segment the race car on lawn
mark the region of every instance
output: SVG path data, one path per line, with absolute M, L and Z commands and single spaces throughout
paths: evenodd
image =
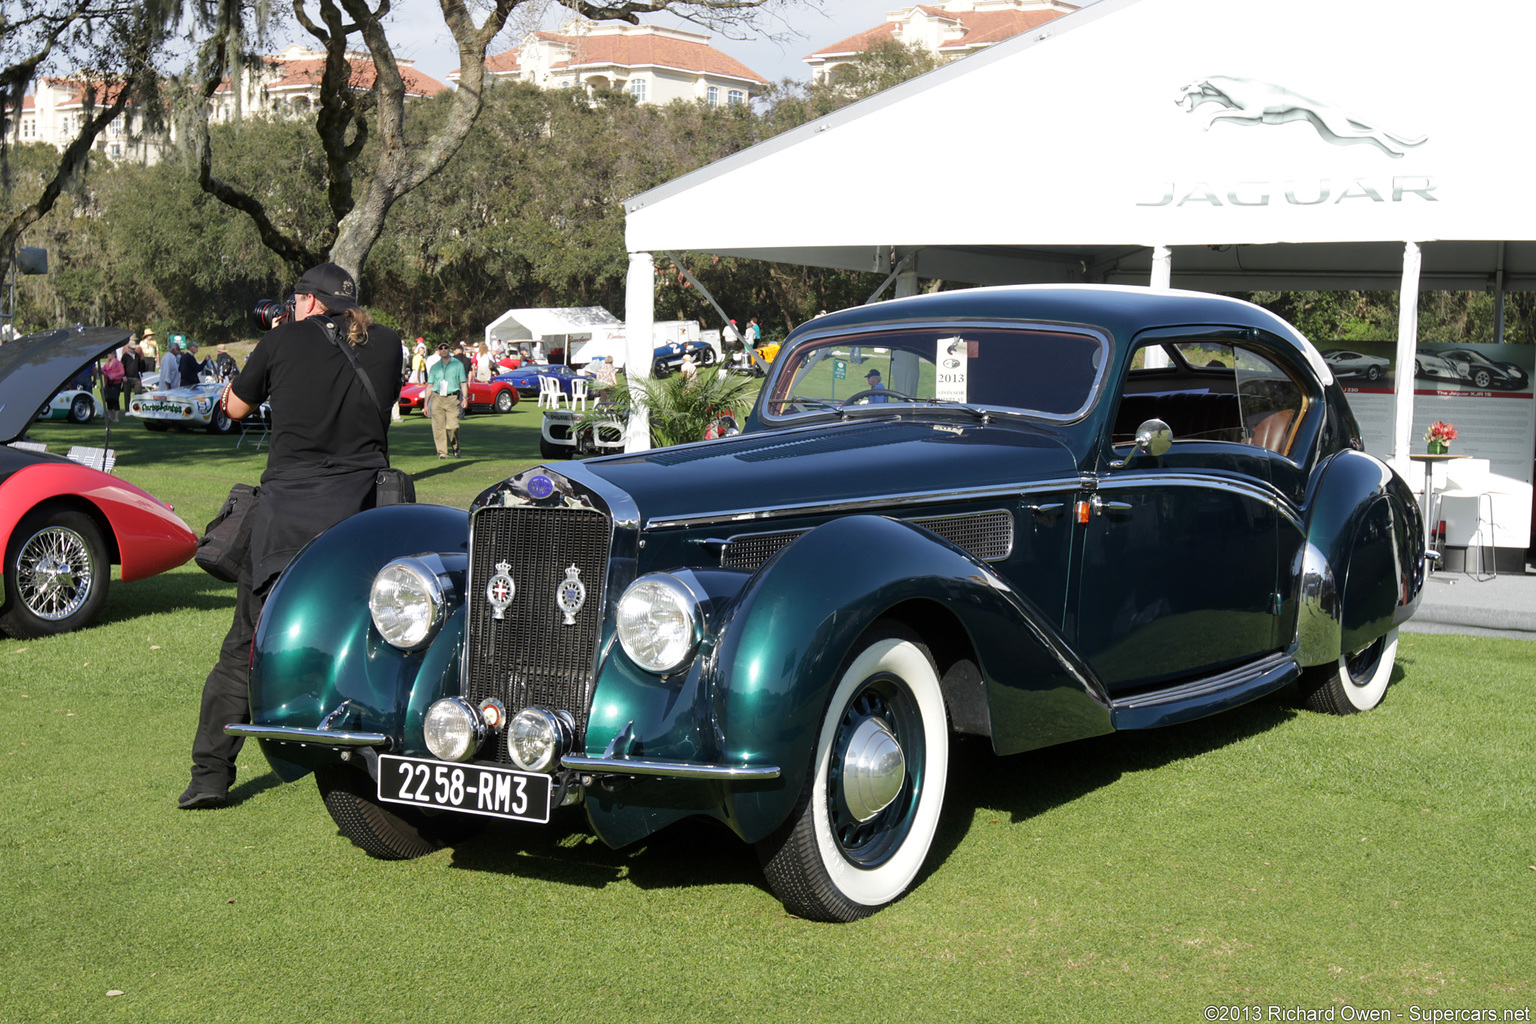
M 161 431 L 172 429 L 203 429 L 214 434 L 229 434 L 239 428 L 222 407 L 220 400 L 225 384 L 215 380 L 167 390 L 155 387 L 130 398 L 128 414 L 142 420 L 147 429 Z M 259 421 L 265 411 L 257 409 L 246 422 Z

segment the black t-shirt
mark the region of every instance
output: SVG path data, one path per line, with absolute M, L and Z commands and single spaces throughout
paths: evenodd
M 352 348 L 372 383 L 381 403 L 375 407 L 347 357 L 327 336 L 317 317 L 285 323 L 268 332 L 258 343 L 232 387 L 236 396 L 254 406 L 269 401 L 273 423 L 267 472 L 305 465 L 319 465 L 326 460 L 378 453 L 387 456 L 389 409 L 398 401 L 402 352 L 398 334 L 378 324 L 370 328 L 367 343 Z M 346 345 L 347 315 L 334 315 L 339 340 Z

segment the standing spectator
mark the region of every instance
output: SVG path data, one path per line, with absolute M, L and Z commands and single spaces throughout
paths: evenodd
M 101 366 L 103 398 L 106 406 L 106 418 L 108 422 L 117 422 L 120 418 L 120 407 L 119 400 L 125 376 L 125 367 L 114 350 Z
M 426 375 L 427 346 L 422 338 L 418 337 L 416 341 L 415 351 L 411 364 L 411 382 L 416 383 L 426 383 Z
M 722 331 L 723 350 L 732 351 L 741 347 L 741 336 L 738 330 L 736 321 L 731 318 Z
M 465 372 L 466 380 L 473 378 L 474 369 L 473 362 L 467 352 L 463 342 L 458 342 L 454 348 L 454 358 L 460 362 Z
M 214 363 L 216 372 L 222 381 L 230 381 L 240 372 L 233 356 L 228 353 L 226 345 L 220 343 L 217 347 Z
M 143 331 L 141 347 L 148 366 L 152 367 L 157 365 L 160 354 L 154 331 L 152 326 L 146 325 Z
M 159 390 L 171 390 L 182 386 L 180 354 L 176 344 L 171 342 L 160 360 L 160 369 Z
M 686 377 L 692 379 L 696 377 L 697 371 L 691 353 L 685 353 L 682 359 L 680 367 L 680 372 Z
M 182 350 L 180 358 L 180 377 L 182 386 L 191 386 L 200 382 L 203 366 L 195 354 L 198 347 L 196 343 L 189 343 Z
M 241 420 L 266 402 L 271 409 L 272 433 L 259 503 L 252 512 L 249 560 L 239 576 L 234 617 L 216 663 L 206 679 L 192 753 L 191 783 L 178 800 L 178 807 L 187 810 L 226 806 L 243 740 L 224 733 L 225 725 L 249 722 L 249 654 L 258 614 L 272 583 L 302 546 L 349 515 L 374 506 L 377 474 L 388 466 L 388 406 L 398 401 L 401 352 L 396 333 L 380 325 L 356 302 L 356 283 L 345 269 L 329 262 L 306 271 L 296 284 L 292 318 L 264 334 L 237 379 L 225 388 L 223 402 L 230 417 Z M 342 346 L 349 345 L 379 401 L 372 397 Z
M 450 355 L 447 343 L 440 343 L 437 350 L 437 359 L 428 371 L 427 403 L 432 425 L 434 441 L 438 458 L 459 457 L 459 412 L 468 405 L 468 378 L 462 363 Z
M 744 337 L 746 347 L 749 349 L 755 348 L 758 343 L 761 336 L 761 331 L 758 319 L 754 317 L 749 320 Z
M 123 394 L 128 398 L 142 391 L 142 378 L 147 366 L 152 365 L 147 362 L 138 341 L 131 337 L 121 358 L 125 373 L 123 385 Z
M 495 373 L 494 362 L 494 356 L 488 344 L 482 341 L 478 347 L 478 351 L 475 357 L 475 379 L 482 382 L 489 382 Z

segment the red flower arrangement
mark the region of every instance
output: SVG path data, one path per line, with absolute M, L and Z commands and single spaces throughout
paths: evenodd
M 1452 424 L 1442 421 L 1435 421 L 1430 426 L 1424 437 L 1428 444 L 1430 454 L 1442 454 L 1446 452 L 1450 444 L 1457 436 L 1457 430 Z

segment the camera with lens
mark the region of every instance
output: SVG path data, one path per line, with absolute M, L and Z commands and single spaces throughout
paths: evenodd
M 258 300 L 251 314 L 252 320 L 256 326 L 265 331 L 273 328 L 291 319 L 294 312 L 294 299 L 291 295 L 286 301 L 267 299 Z

